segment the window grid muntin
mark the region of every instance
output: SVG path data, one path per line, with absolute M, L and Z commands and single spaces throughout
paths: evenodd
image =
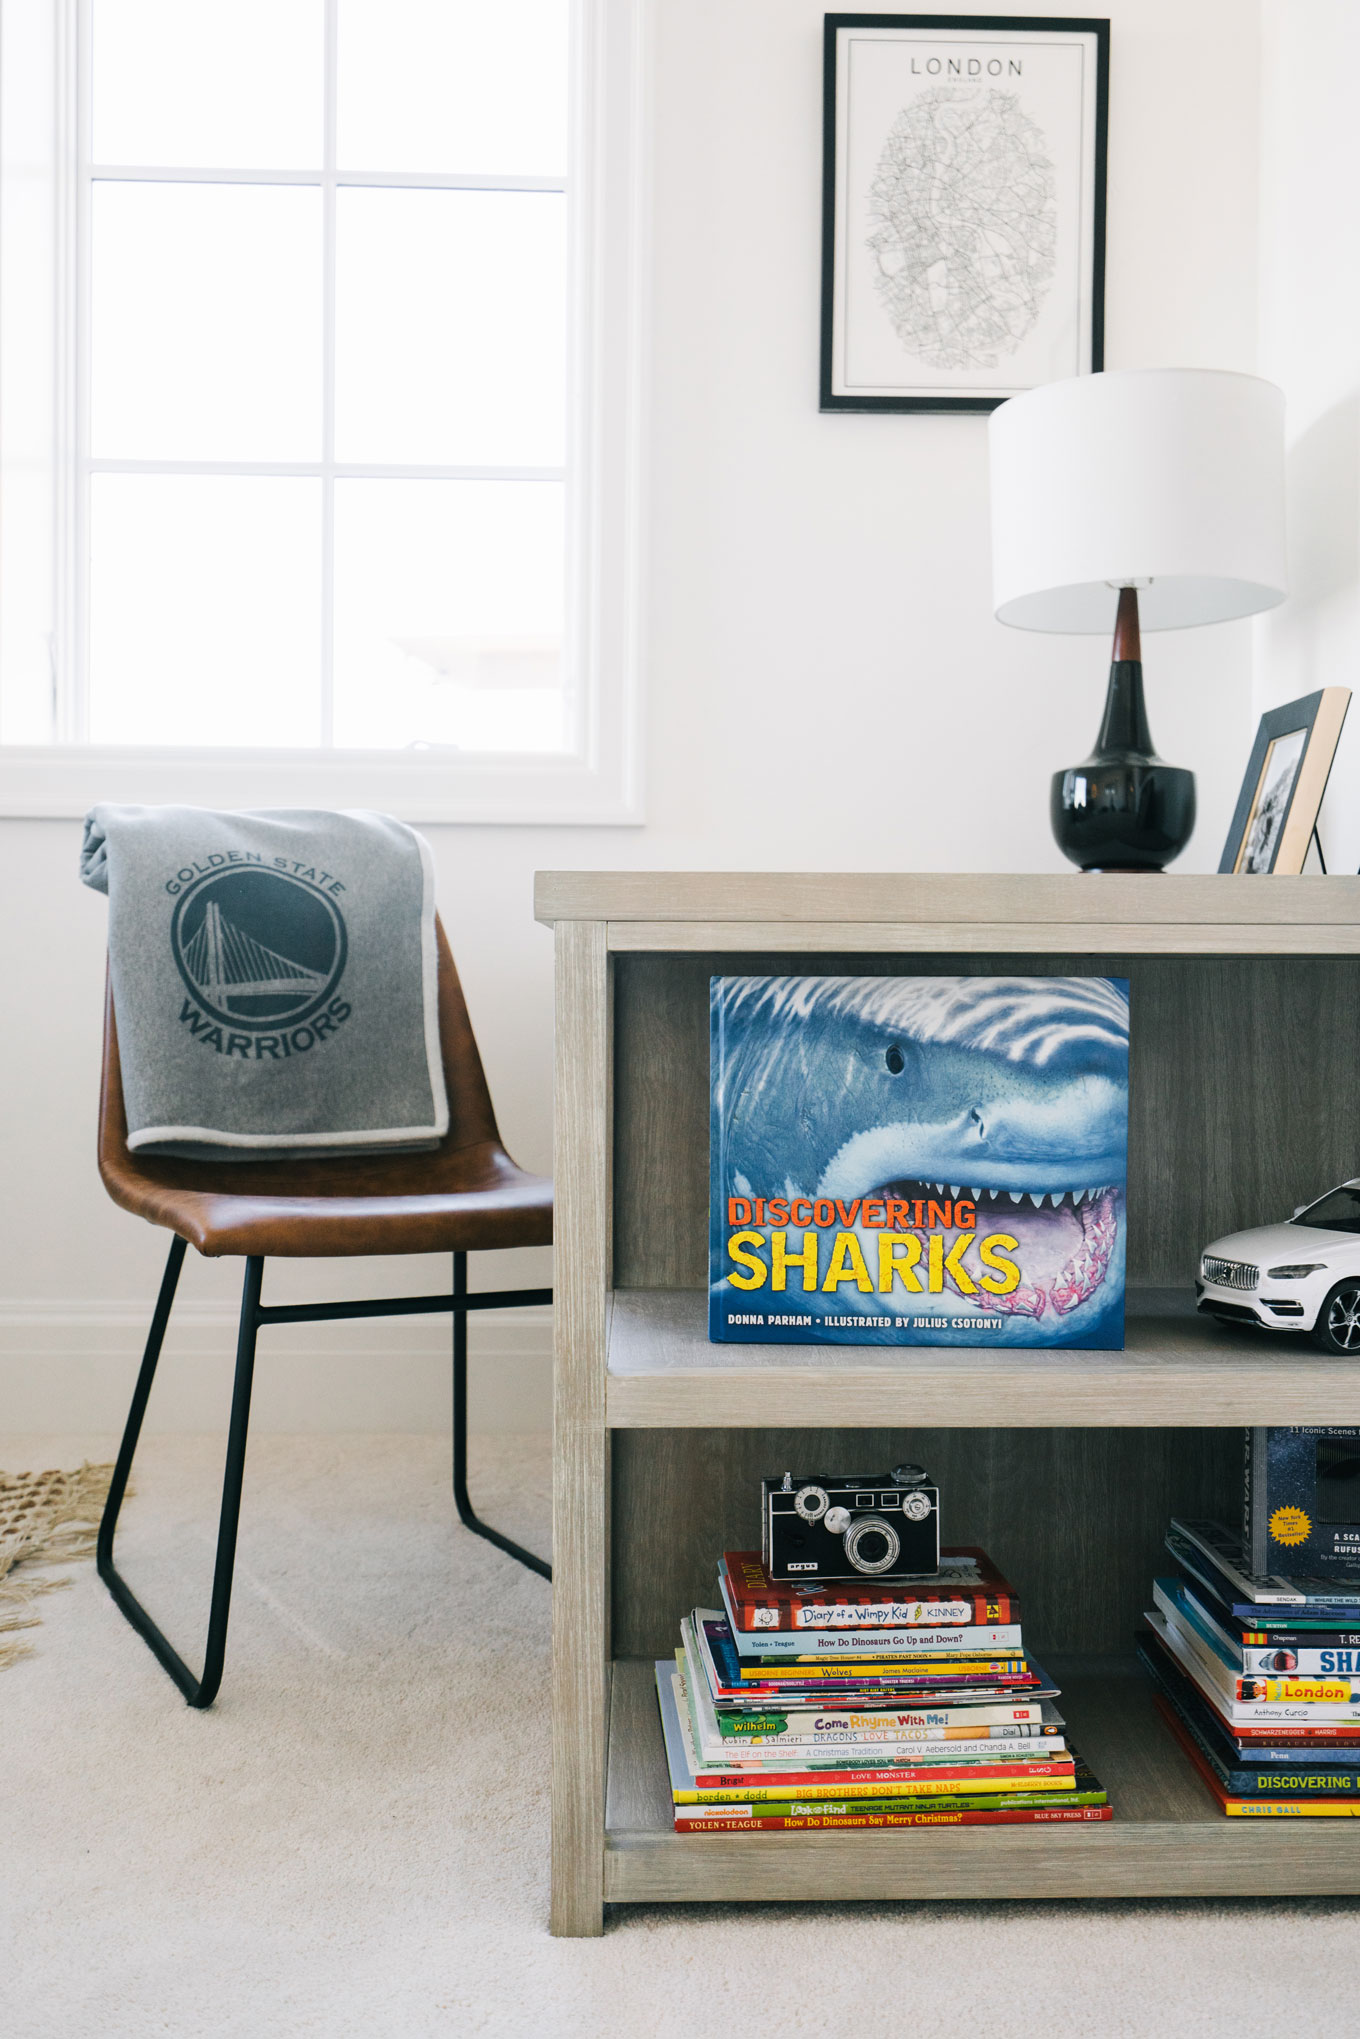
M 567 176 L 339 170 L 337 163 L 338 0 L 325 0 L 323 51 L 323 161 L 316 171 L 95 164 L 88 155 L 92 131 L 91 0 L 78 0 L 78 24 L 68 64 L 77 140 L 75 189 L 63 211 L 75 245 L 68 273 L 76 276 L 75 344 L 63 380 L 70 418 L 64 435 L 74 457 L 57 465 L 75 478 L 69 510 L 59 521 L 58 588 L 54 715 L 58 740 L 86 744 L 90 725 L 90 483 L 96 473 L 317 478 L 321 482 L 320 688 L 318 748 L 334 751 L 335 483 L 347 479 L 528 481 L 567 482 L 566 467 L 452 466 L 446 463 L 339 463 L 335 460 L 336 258 L 337 192 L 342 188 L 568 193 Z M 322 457 L 316 462 L 147 461 L 93 458 L 90 452 L 91 321 L 91 197 L 96 181 L 279 185 L 320 188 L 322 195 Z M 569 728 L 564 751 L 579 746 L 581 702 L 565 668 L 562 676 Z

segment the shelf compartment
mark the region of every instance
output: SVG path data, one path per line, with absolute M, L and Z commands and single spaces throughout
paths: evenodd
M 703 1290 L 621 1289 L 614 1292 L 609 1310 L 607 1420 L 613 1428 L 742 1427 L 1202 1426 L 1360 1422 L 1360 1361 L 1323 1356 L 1304 1337 L 1245 1329 L 1239 1333 L 1195 1315 L 1190 1298 L 1169 1290 L 1129 1290 L 1126 1351 L 709 1343 Z
M 620 1660 L 613 1667 L 604 1866 L 605 1901 L 642 1902 L 820 1899 L 980 1899 L 1354 1894 L 1360 1891 L 1360 1820 L 1230 1818 L 1222 1814 L 1153 1708 L 1147 1681 L 1132 1659 L 1057 1659 L 1052 1664 L 1073 1741 L 1107 1788 L 1114 1810 L 1113 1821 L 1069 1826 L 983 1827 L 872 1833 L 858 1830 L 680 1835 L 675 1830 L 651 1663 Z

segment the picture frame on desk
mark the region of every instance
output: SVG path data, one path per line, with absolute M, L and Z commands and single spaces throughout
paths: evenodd
M 825 21 L 821 410 L 865 412 L 988 411 L 1022 390 L 1102 368 L 1109 23 L 1102 19 L 938 14 L 827 14 Z
M 1218 869 L 1220 874 L 1255 875 L 1300 875 L 1304 869 L 1351 696 L 1349 689 L 1329 686 L 1262 715 Z

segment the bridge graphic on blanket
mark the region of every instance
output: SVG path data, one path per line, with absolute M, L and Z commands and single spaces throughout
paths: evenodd
M 208 903 L 201 926 L 184 949 L 184 966 L 205 999 L 223 1011 L 231 1011 L 233 1001 L 268 996 L 285 996 L 299 999 L 323 990 L 328 978 L 270 949 L 223 917 L 219 905 Z

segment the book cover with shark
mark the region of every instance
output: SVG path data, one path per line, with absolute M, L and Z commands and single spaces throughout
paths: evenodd
M 711 978 L 710 1337 L 719 1342 L 1123 1348 L 1129 1003 L 1125 978 L 835 976 Z

